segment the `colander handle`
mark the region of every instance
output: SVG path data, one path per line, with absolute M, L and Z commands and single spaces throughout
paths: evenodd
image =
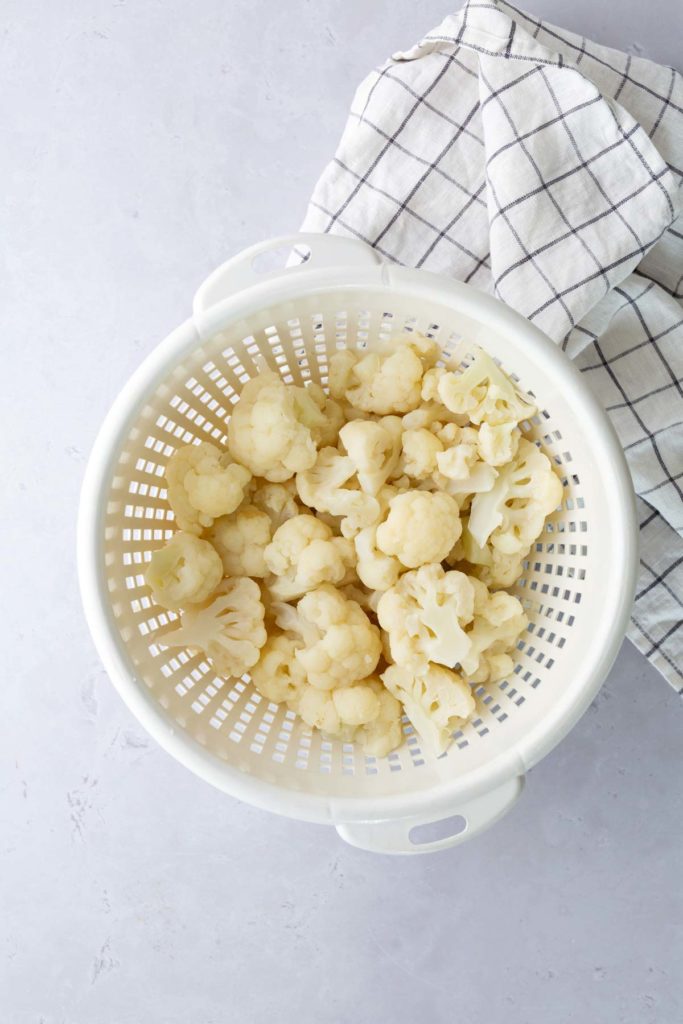
M 382 262 L 378 254 L 369 245 L 354 239 L 327 234 L 299 233 L 271 239 L 257 244 L 243 251 L 218 267 L 200 286 L 195 295 L 193 303 L 193 316 L 198 325 L 204 320 L 209 310 L 236 293 L 258 283 L 310 269 L 377 266 Z M 274 268 L 268 262 L 268 254 L 274 256 L 279 253 L 285 258 L 280 265 Z
M 372 852 L 388 854 L 415 854 L 433 852 L 455 846 L 477 835 L 496 822 L 510 810 L 521 794 L 524 783 L 524 776 L 517 776 L 507 781 L 497 788 L 479 796 L 454 809 L 452 813 L 438 818 L 428 815 L 416 817 L 342 824 L 337 826 L 337 833 L 350 845 Z M 411 838 L 411 834 L 422 826 L 435 825 L 442 821 L 447 822 L 454 817 L 463 818 L 465 823 L 460 830 L 439 839 L 424 842 Z

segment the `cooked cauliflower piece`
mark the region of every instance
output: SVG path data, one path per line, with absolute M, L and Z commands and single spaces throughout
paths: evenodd
M 433 432 L 423 427 L 404 430 L 402 437 L 402 452 L 400 464 L 400 468 L 407 476 L 417 480 L 424 480 L 433 474 L 437 469 L 437 461 L 439 454 L 443 452 L 443 444 Z
M 382 416 L 397 413 L 405 413 L 415 409 L 420 404 L 423 374 L 438 360 L 439 351 L 436 342 L 411 333 L 388 343 L 380 349 L 369 352 L 361 357 L 352 366 L 348 357 L 334 366 L 335 390 L 344 380 L 345 388 L 344 395 L 348 402 L 360 410 Z M 332 358 L 331 365 L 335 362 L 337 354 Z
M 356 534 L 353 541 L 357 557 L 356 570 L 361 583 L 372 590 L 379 591 L 385 591 L 397 581 L 403 567 L 396 557 L 386 554 L 377 547 L 377 525 L 364 528 Z
M 400 418 L 395 416 L 386 416 L 376 422 L 368 420 L 357 420 L 346 424 L 339 433 L 339 437 L 353 463 L 361 489 L 370 495 L 375 495 L 385 483 L 398 464 L 401 451 L 402 424 Z
M 456 570 L 445 572 L 440 564 L 430 564 L 406 573 L 379 599 L 377 612 L 379 623 L 389 635 L 390 650 L 393 661 L 416 672 L 424 671 L 429 662 L 435 662 L 453 668 L 460 663 L 470 649 L 470 641 L 464 629 L 474 617 L 474 587 L 468 576 Z
M 342 349 L 333 353 L 329 361 L 328 382 L 330 394 L 335 400 L 345 400 L 347 389 L 352 386 L 353 381 L 352 374 L 353 369 L 359 360 L 360 354 L 350 349 Z
M 168 498 L 179 529 L 199 535 L 203 529 L 211 526 L 215 518 L 233 512 L 243 500 L 247 486 L 251 479 L 251 472 L 243 466 L 233 462 L 228 452 L 223 452 L 210 442 L 203 442 L 197 445 L 187 444 L 177 449 L 169 459 L 165 470 Z
M 329 737 L 338 738 L 345 742 L 358 742 L 366 754 L 382 757 L 400 745 L 403 739 L 401 723 L 402 709 L 398 700 L 385 688 L 374 674 L 347 687 L 324 691 L 307 685 L 289 704 L 309 726 L 319 729 Z
M 381 642 L 378 628 L 372 624 L 363 610 L 355 601 L 348 600 L 334 587 L 328 583 L 304 595 L 298 603 L 294 615 L 281 607 L 277 622 L 280 628 L 302 638 L 303 646 L 296 653 L 296 658 L 305 670 L 309 683 L 316 688 L 326 690 L 349 685 L 373 672 L 381 655 Z
M 459 666 L 466 677 L 474 681 L 487 681 L 490 671 L 498 671 L 495 662 L 489 664 L 483 659 L 509 653 L 528 623 L 519 599 L 501 591 L 492 594 L 481 581 L 456 570 L 445 572 L 440 565 L 431 565 L 403 575 L 396 584 L 379 599 L 378 616 L 380 624 L 389 634 L 390 651 L 393 662 L 419 675 L 426 671 L 429 661 L 451 668 Z M 508 672 L 508 662 L 504 663 L 504 670 Z
M 331 528 L 311 514 L 300 514 L 286 521 L 275 533 L 270 544 L 265 548 L 264 560 L 268 570 L 278 578 L 268 584 L 271 594 L 278 600 L 291 600 L 299 597 L 323 583 L 342 583 L 355 561 L 353 541 L 334 536 Z
M 519 442 L 518 451 L 513 461 L 499 470 L 497 478 L 490 491 L 476 495 L 472 502 L 469 524 L 469 531 L 481 548 L 490 539 L 491 545 L 505 554 L 513 555 L 529 547 L 542 530 L 546 517 L 557 508 L 562 499 L 562 485 L 549 460 L 532 442 L 522 438 Z
M 438 756 L 447 749 L 453 733 L 464 725 L 475 709 L 475 701 L 469 685 L 460 675 L 445 667 L 437 664 L 429 664 L 423 673 L 417 675 L 409 669 L 393 664 L 380 676 L 386 687 L 402 704 L 415 729 L 428 748 Z
M 145 573 L 145 581 L 150 588 L 155 602 L 165 608 L 176 610 L 185 604 L 193 604 L 205 601 L 216 588 L 223 575 L 221 558 L 211 544 L 190 533 L 180 531 L 174 534 L 163 547 L 154 551 Z
M 510 422 L 518 423 L 535 415 L 536 407 L 519 392 L 513 383 L 490 357 L 482 350 L 478 350 L 473 362 L 463 371 L 459 373 L 449 371 L 439 377 L 437 388 L 439 400 L 450 410 L 456 413 L 467 414 L 472 423 L 477 424 L 484 422 L 494 425 Z
M 461 528 L 458 503 L 448 494 L 425 491 L 408 491 L 391 499 L 389 513 L 386 520 L 378 526 L 376 533 L 376 546 L 384 554 L 395 556 L 406 568 L 414 568 L 432 562 L 440 562 L 448 555 L 460 534 Z
M 342 407 L 335 401 L 328 397 L 320 384 L 310 383 L 304 388 L 295 386 L 293 390 L 298 419 L 308 427 L 317 446 L 331 445 L 336 443 L 339 431 L 345 419 Z
M 264 552 L 271 539 L 272 524 L 268 515 L 252 505 L 243 505 L 231 515 L 219 517 L 205 535 L 221 557 L 225 576 L 238 576 L 265 577 L 269 572 L 264 559 Z
M 351 486 L 346 486 L 355 474 L 355 467 L 352 459 L 339 453 L 336 448 L 326 447 L 319 452 L 315 465 L 308 470 L 297 474 L 296 483 L 300 498 L 303 503 L 321 512 L 342 517 L 341 529 L 345 536 L 351 536 L 360 529 L 375 522 L 379 514 L 379 505 L 375 497 Z
M 456 414 L 447 409 L 441 402 L 427 401 L 414 410 L 401 416 L 404 430 L 430 428 L 435 431 L 447 424 L 452 423 L 462 426 L 467 425 L 469 421 L 466 415 Z
M 264 482 L 252 489 L 250 500 L 252 505 L 269 516 L 273 532 L 286 521 L 302 511 L 297 499 L 297 493 L 294 478 L 284 483 L 272 483 Z
M 524 562 L 529 553 L 529 549 L 523 549 L 519 553 L 512 555 L 504 554 L 496 548 L 487 547 L 490 557 L 490 562 L 473 566 L 472 573 L 483 582 L 492 590 L 511 587 L 519 578 L 524 570 Z
M 462 480 L 468 478 L 474 464 L 478 458 L 478 432 L 470 427 L 460 428 L 454 425 L 449 425 L 452 429 L 445 428 L 441 432 L 441 437 L 448 436 L 448 447 L 436 456 L 437 465 L 439 473 L 451 480 Z
M 515 422 L 508 422 L 492 425 L 483 421 L 478 432 L 478 450 L 480 458 L 491 466 L 497 467 L 502 466 L 511 461 L 517 453 L 521 432 Z
M 251 679 L 257 691 L 268 700 L 274 703 L 295 702 L 306 685 L 306 678 L 304 670 L 295 657 L 297 646 L 296 640 L 282 632 L 269 636 L 261 650 L 259 660 L 251 669 Z
M 463 671 L 471 681 L 484 682 L 489 680 L 491 672 L 501 670 L 494 660 L 498 656 L 506 655 L 502 673 L 509 672 L 510 660 L 506 653 L 513 649 L 519 638 L 527 628 L 528 620 L 521 603 L 515 596 L 503 591 L 490 593 L 484 582 L 470 577 L 474 590 L 474 615 L 472 623 L 466 630 L 471 646 L 460 662 Z
M 242 577 L 224 581 L 221 587 L 222 592 L 209 604 L 202 607 L 186 609 L 182 614 L 180 628 L 163 635 L 163 645 L 173 647 L 186 647 L 204 652 L 212 664 L 217 674 L 227 678 L 241 676 L 258 662 L 260 650 L 266 642 L 267 636 L 264 624 L 264 609 L 258 584 L 247 577 Z
M 246 383 L 232 412 L 228 426 L 228 446 L 233 457 L 248 468 L 256 476 L 260 476 L 271 482 L 285 482 L 296 473 L 311 467 L 316 459 L 318 444 L 326 434 L 327 419 L 317 400 L 319 394 L 308 389 L 285 384 L 277 373 L 265 368 L 257 376 Z

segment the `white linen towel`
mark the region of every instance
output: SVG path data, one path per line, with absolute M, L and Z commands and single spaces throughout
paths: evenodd
M 539 326 L 575 360 L 612 419 L 625 450 L 637 492 L 641 532 L 641 570 L 629 637 L 679 692 L 683 692 L 683 223 L 677 219 L 683 197 L 683 81 L 676 71 L 600 46 L 537 20 L 501 0 L 468 3 L 408 52 L 396 54 L 361 83 L 336 154 L 314 189 L 303 230 L 344 234 L 363 239 L 389 260 L 450 275 L 493 293 Z

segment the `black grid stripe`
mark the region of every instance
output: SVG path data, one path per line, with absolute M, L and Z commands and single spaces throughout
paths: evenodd
M 640 493 L 641 574 L 629 635 L 678 690 L 683 690 L 683 501 L 680 443 L 683 407 L 683 229 L 678 216 L 683 162 L 683 84 L 676 72 L 600 46 L 520 12 L 505 0 L 472 0 L 408 53 L 386 62 L 359 95 L 334 159 L 318 183 L 304 226 L 309 230 L 337 231 L 371 243 L 384 258 L 401 264 L 446 273 L 490 291 L 505 289 L 501 297 L 539 325 L 570 353 L 607 410 L 619 434 Z

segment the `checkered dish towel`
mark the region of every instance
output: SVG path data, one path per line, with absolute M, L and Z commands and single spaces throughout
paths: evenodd
M 683 80 L 674 70 L 593 43 L 534 19 L 501 0 L 468 3 L 408 52 L 397 54 L 361 84 L 336 154 L 315 188 L 303 229 L 352 235 L 371 244 L 388 260 L 449 275 L 497 295 L 552 337 L 576 362 L 608 412 L 623 444 L 638 495 L 641 535 L 641 571 L 629 637 L 679 692 L 683 689 L 683 389 L 683 218 L 675 221 L 683 205 Z

